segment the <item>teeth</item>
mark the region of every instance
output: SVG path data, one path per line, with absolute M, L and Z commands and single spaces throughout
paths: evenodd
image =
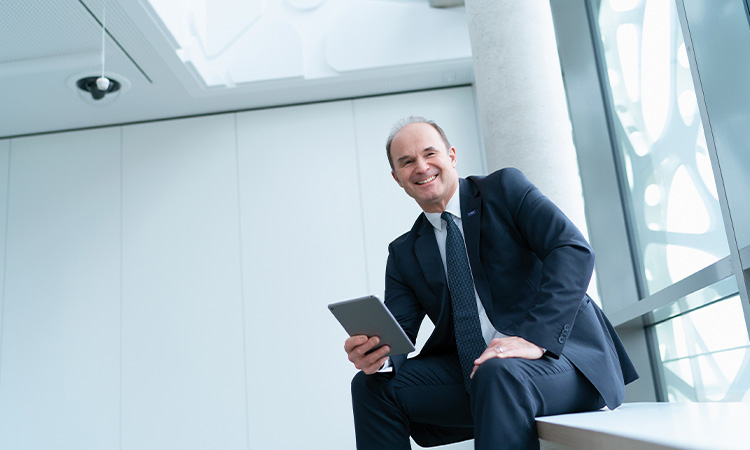
M 437 175 L 435 175 L 427 179 L 420 181 L 419 181 L 415 183 L 421 185 L 429 182 L 435 179 Z

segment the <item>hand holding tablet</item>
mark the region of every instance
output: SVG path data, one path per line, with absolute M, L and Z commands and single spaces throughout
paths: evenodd
M 384 304 L 376 296 L 368 296 L 330 304 L 328 307 L 350 336 L 363 335 L 369 337 L 378 336 L 379 342 L 370 352 L 375 351 L 384 345 L 389 345 L 390 351 L 385 356 L 404 354 L 415 350 L 414 346 L 398 323 Z

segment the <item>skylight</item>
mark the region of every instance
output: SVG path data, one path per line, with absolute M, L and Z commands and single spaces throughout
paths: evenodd
M 310 80 L 329 78 L 376 69 L 405 67 L 436 62 L 471 59 L 471 52 L 464 8 L 431 8 L 426 0 L 194 0 L 182 4 L 169 0 L 149 0 L 163 27 L 173 38 L 177 55 L 202 81 L 206 87 L 232 87 L 246 83 L 291 79 Z

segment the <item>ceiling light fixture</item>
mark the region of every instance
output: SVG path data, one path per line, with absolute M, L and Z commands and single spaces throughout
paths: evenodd
M 110 80 L 106 77 L 104 72 L 105 62 L 105 56 L 106 18 L 106 0 L 105 0 L 103 10 L 102 35 L 102 51 L 101 60 L 102 64 L 101 76 L 96 81 L 97 89 L 103 92 L 106 92 L 110 85 Z
M 93 76 L 81 78 L 76 82 L 76 86 L 83 91 L 90 92 L 93 99 L 98 100 L 102 99 L 106 94 L 117 91 L 120 87 L 120 83 L 105 76 L 106 20 L 106 0 L 104 2 L 102 25 L 102 40 L 101 63 L 101 76 L 97 77 Z
M 120 83 L 113 79 L 101 77 L 91 76 L 79 79 L 76 83 L 76 86 L 83 91 L 89 92 L 94 100 L 100 100 L 107 94 L 120 90 Z M 101 82 L 102 78 L 107 81 L 105 87 Z

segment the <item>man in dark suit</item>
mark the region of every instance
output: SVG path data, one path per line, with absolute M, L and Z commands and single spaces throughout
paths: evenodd
M 438 125 L 413 116 L 395 127 L 386 145 L 393 178 L 424 210 L 410 231 L 391 243 L 386 270 L 385 303 L 413 341 L 426 314 L 436 327 L 418 356 L 407 360 L 405 354 L 386 359 L 387 347 L 370 352 L 379 343 L 378 337 L 354 336 L 345 341 L 345 351 L 360 372 L 351 381 L 357 449 L 410 449 L 409 436 L 422 446 L 432 446 L 474 438 L 476 449 L 533 449 L 539 447 L 534 417 L 620 406 L 624 395 L 624 385 L 638 377 L 611 324 L 585 292 L 593 270 L 594 254 L 586 240 L 566 216 L 516 169 L 503 169 L 484 177 L 458 178 L 456 152 Z

